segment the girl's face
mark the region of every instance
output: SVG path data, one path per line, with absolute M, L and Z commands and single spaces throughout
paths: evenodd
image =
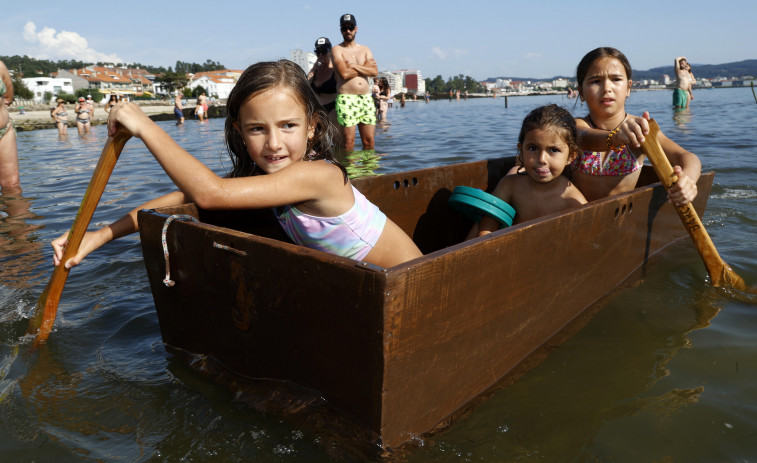
M 580 87 L 582 100 L 586 101 L 589 110 L 592 115 L 602 115 L 609 117 L 616 114 L 625 112 L 625 100 L 630 94 L 631 83 L 626 74 L 624 67 L 618 59 L 611 57 L 604 57 L 595 61 L 589 69 Z
M 283 88 L 272 88 L 251 96 L 240 108 L 239 120 L 233 125 L 239 132 L 246 145 L 249 156 L 265 173 L 273 173 L 287 166 L 302 160 L 306 153 L 308 140 L 314 136 L 314 127 L 309 123 L 304 107 L 294 96 L 290 90 Z
M 571 153 L 568 145 L 558 133 L 551 129 L 533 129 L 526 133 L 523 143 L 518 145 L 522 158 L 523 165 L 528 176 L 537 183 L 546 184 L 559 177 L 565 168 L 575 157 L 575 153 Z

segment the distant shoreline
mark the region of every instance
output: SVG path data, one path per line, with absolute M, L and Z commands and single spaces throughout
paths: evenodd
M 50 115 L 50 109 L 38 109 L 47 105 L 36 105 L 30 110 L 24 109 L 23 115 L 18 108 L 10 108 L 10 115 L 15 129 L 19 132 L 34 130 L 56 129 L 56 125 Z M 143 104 L 137 103 L 145 113 L 152 119 L 156 121 L 175 120 L 173 104 L 162 104 L 154 102 Z M 92 125 L 104 125 L 107 120 L 107 114 L 100 104 L 95 109 Z M 221 106 L 210 105 L 208 109 L 208 118 L 225 117 L 226 113 L 225 105 Z M 187 121 L 194 119 L 194 106 L 185 107 L 183 113 Z M 69 116 L 68 127 L 76 129 L 76 119 Z
M 57 129 L 50 115 L 51 109 L 41 109 L 49 106 L 38 104 L 33 106 L 30 111 L 24 107 L 24 114 L 20 113 L 19 108 L 14 104 L 9 110 L 15 129 L 20 132 L 34 130 Z M 147 115 L 155 121 L 175 120 L 173 104 L 154 101 L 142 102 L 136 101 Z M 496 98 L 536 96 L 547 95 L 566 95 L 566 91 L 539 91 L 541 92 L 518 93 L 499 93 Z M 208 118 L 226 117 L 226 108 L 224 103 L 219 105 L 211 105 L 208 109 Z M 102 105 L 98 105 L 95 110 L 95 117 L 92 125 L 102 125 L 106 123 L 107 117 Z M 191 103 L 184 108 L 184 115 L 187 121 L 193 120 L 194 107 Z M 734 88 L 751 88 L 747 86 L 708 87 L 694 87 L 694 90 L 704 90 Z M 672 91 L 672 88 L 632 88 L 632 91 Z M 495 98 L 490 94 L 477 93 L 468 95 L 468 99 Z M 447 93 L 431 95 L 433 100 L 445 101 L 450 99 Z M 76 128 L 75 118 L 71 118 L 68 122 L 69 128 Z M 419 95 L 416 101 L 423 101 L 423 96 Z M 412 98 L 406 101 L 414 101 Z M 461 95 L 461 100 L 465 99 Z

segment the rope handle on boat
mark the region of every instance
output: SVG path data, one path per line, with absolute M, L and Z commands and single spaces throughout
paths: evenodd
M 185 221 L 191 221 L 198 222 L 198 220 L 193 216 L 185 214 L 177 214 L 168 217 L 164 223 L 162 230 L 161 238 L 163 249 L 166 268 L 166 275 L 163 282 L 167 287 L 173 287 L 175 283 L 170 277 L 169 253 L 167 243 L 167 233 L 168 227 L 172 221 L 176 220 Z

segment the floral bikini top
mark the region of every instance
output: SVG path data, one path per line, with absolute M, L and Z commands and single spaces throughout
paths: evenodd
M 602 163 L 602 153 L 593 151 L 584 151 L 578 155 L 571 165 L 572 169 L 588 175 L 597 176 L 624 176 L 632 173 L 639 169 L 642 165 L 630 150 L 626 144 L 616 149 L 608 151 Z M 593 128 L 594 123 L 589 122 Z

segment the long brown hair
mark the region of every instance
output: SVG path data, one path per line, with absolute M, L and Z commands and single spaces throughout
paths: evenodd
M 304 71 L 296 64 L 288 60 L 281 60 L 273 62 L 259 62 L 248 67 L 241 76 L 229 95 L 227 102 L 227 118 L 225 124 L 225 141 L 232 164 L 231 177 L 249 176 L 256 172 L 256 166 L 249 155 L 242 137 L 238 130 L 234 127 L 234 123 L 239 121 L 239 115 L 242 105 L 251 97 L 267 90 L 279 87 L 289 89 L 299 103 L 303 105 L 307 118 L 308 124 L 314 126 L 314 136 L 308 141 L 304 160 L 309 161 L 325 159 L 337 166 L 343 171 L 345 183 L 348 179 L 346 169 L 335 159 L 333 143 L 336 132 L 329 120 L 326 112 L 308 83 Z
M 609 57 L 617 59 L 622 65 L 625 71 L 628 80 L 632 80 L 632 71 L 630 63 L 624 54 L 618 50 L 612 47 L 599 47 L 587 53 L 578 64 L 577 69 L 577 82 L 579 94 L 582 96 L 582 85 L 588 71 L 594 62 L 602 58 Z
M 558 134 L 568 147 L 571 156 L 579 152 L 579 147 L 577 139 L 577 129 L 574 117 L 570 113 L 569 111 L 555 104 L 551 104 L 535 108 L 524 118 L 518 138 L 519 147 L 521 147 L 525 139 L 526 134 L 531 131 L 537 129 L 548 129 L 553 131 Z M 521 165 L 523 165 L 523 157 L 522 148 L 518 149 L 518 159 Z

